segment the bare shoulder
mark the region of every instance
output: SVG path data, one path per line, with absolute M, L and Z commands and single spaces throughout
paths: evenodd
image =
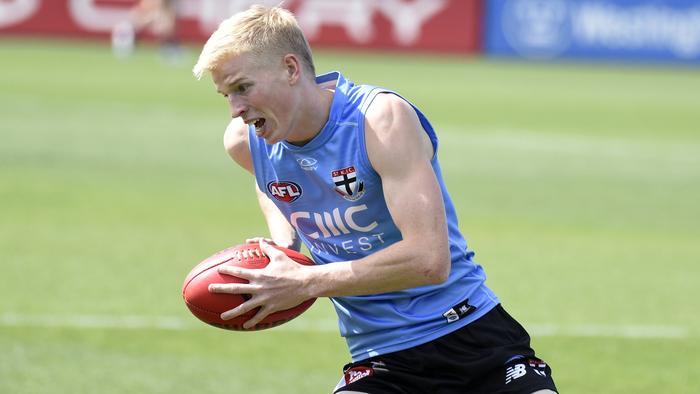
M 424 130 L 414 109 L 409 103 L 395 94 L 388 93 L 377 95 L 365 114 L 365 135 L 368 155 L 374 167 L 380 169 L 390 163 L 401 164 L 408 160 L 424 159 L 430 161 L 433 155 L 433 147 L 427 134 Z
M 369 106 L 365 115 L 366 125 L 375 133 L 378 138 L 382 138 L 391 137 L 391 133 L 396 130 L 395 123 L 410 122 L 415 113 L 411 106 L 407 102 L 397 95 L 389 93 L 383 93 L 377 95 Z
M 224 136 L 224 145 L 227 152 L 234 161 L 242 167 L 252 173 L 254 172 L 253 168 L 252 159 L 248 143 L 248 127 L 239 116 L 238 118 L 231 119 L 231 121 L 227 127 Z

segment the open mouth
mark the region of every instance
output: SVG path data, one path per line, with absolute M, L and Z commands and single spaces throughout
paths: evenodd
M 254 126 L 257 132 L 261 130 L 265 123 L 265 119 L 263 118 L 260 118 L 256 119 L 252 122 L 251 122 Z

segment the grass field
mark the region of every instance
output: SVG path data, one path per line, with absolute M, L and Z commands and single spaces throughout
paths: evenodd
M 22 41 L 0 39 L 0 393 L 328 393 L 340 377 L 340 369 L 348 357 L 328 300 L 319 300 L 308 313 L 283 327 L 256 333 L 230 333 L 200 324 L 187 312 L 179 291 L 188 269 L 212 252 L 266 232 L 252 193 L 253 181 L 226 158 L 221 143 L 228 109 L 209 81 L 196 81 L 188 71 L 195 57 L 191 53 L 182 67 L 167 66 L 152 49 L 144 48 L 126 62 L 114 59 L 106 46 L 88 43 Z M 342 70 L 351 80 L 393 87 L 422 107 L 437 127 L 441 141 L 440 156 L 448 186 L 457 205 L 462 227 L 506 308 L 532 331 L 535 349 L 552 365 L 561 393 L 700 393 L 700 117 L 700 70 L 630 66 L 507 63 L 475 59 L 415 57 L 318 52 L 318 71 Z

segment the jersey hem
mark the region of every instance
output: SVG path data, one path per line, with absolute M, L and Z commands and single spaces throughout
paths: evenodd
M 389 346 L 383 347 L 368 351 L 356 354 L 351 354 L 352 362 L 357 362 L 365 360 L 369 358 L 399 351 L 419 346 L 449 334 L 477 320 L 493 309 L 499 304 L 498 300 L 493 300 L 489 296 L 490 303 L 483 306 L 472 315 L 472 319 L 465 319 L 462 322 L 458 321 L 446 324 L 436 331 L 424 336 Z

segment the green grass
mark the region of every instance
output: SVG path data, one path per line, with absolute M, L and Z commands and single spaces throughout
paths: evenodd
M 253 180 L 226 158 L 220 141 L 229 114 L 209 81 L 196 81 L 189 72 L 194 50 L 178 68 L 166 65 L 152 48 L 144 48 L 126 62 L 114 59 L 106 46 L 91 43 L 43 42 L 2 39 L 0 43 L 0 334 L 0 393 L 189 393 L 193 392 L 330 393 L 348 356 L 342 340 L 332 329 L 334 316 L 327 300 L 320 300 L 302 317 L 282 327 L 257 333 L 233 333 L 200 325 L 188 313 L 178 294 L 185 275 L 195 263 L 217 250 L 266 231 L 252 192 Z M 696 372 L 700 367 L 700 318 L 697 312 L 700 295 L 700 72 L 694 69 L 629 66 L 511 63 L 473 59 L 394 56 L 318 51 L 317 67 L 320 72 L 338 69 L 355 81 L 391 86 L 423 108 L 439 131 L 441 162 L 466 235 L 489 276 L 489 282 L 510 312 L 533 330 L 535 348 L 552 365 L 559 388 L 566 393 L 700 393 Z M 106 319 L 174 319 L 185 324 L 174 327 L 83 327 L 71 323 L 82 316 Z M 624 337 L 616 334 L 631 326 L 657 327 L 669 337 Z M 586 332 L 589 324 L 603 329 Z

